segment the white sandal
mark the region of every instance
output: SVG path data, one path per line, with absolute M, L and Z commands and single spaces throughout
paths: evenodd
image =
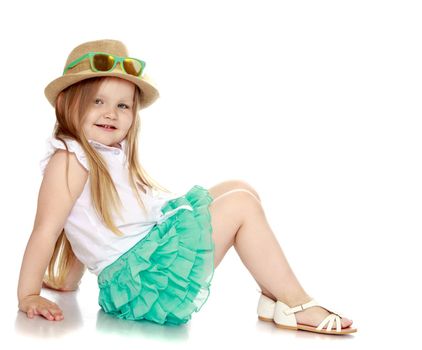
M 304 310 L 313 306 L 320 306 L 313 298 L 308 302 L 294 307 L 290 307 L 279 300 L 275 301 L 261 294 L 258 304 L 258 318 L 263 321 L 274 322 L 278 328 L 294 330 L 302 330 L 319 333 L 340 335 L 354 333 L 358 329 L 349 327 L 341 329 L 341 321 L 340 319 L 342 316 L 325 308 L 330 313 L 316 328 L 308 325 L 298 324 L 294 315 L 294 313 Z M 332 330 L 335 321 L 336 325 L 336 329 Z M 322 328 L 328 323 L 327 329 Z
M 258 303 L 257 314 L 258 312 L 258 318 L 263 321 L 269 322 L 273 322 L 275 307 L 276 302 L 272 299 L 268 297 L 261 293 Z

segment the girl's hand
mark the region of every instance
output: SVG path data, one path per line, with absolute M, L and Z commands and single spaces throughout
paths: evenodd
M 36 315 L 41 315 L 47 319 L 52 321 L 56 320 L 58 321 L 64 318 L 62 311 L 57 304 L 45 298 L 38 295 L 30 295 L 25 297 L 19 301 L 19 309 L 27 314 L 28 317 L 32 319 Z

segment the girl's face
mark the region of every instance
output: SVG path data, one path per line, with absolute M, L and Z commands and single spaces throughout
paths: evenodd
M 132 124 L 133 118 L 133 101 L 135 90 L 135 85 L 128 81 L 115 77 L 110 77 L 104 80 L 100 87 L 98 92 L 90 103 L 86 118 L 82 126 L 84 132 L 88 140 L 90 139 L 108 146 L 120 148 L 118 144 L 125 139 L 126 135 Z M 115 127 L 115 129 L 109 128 L 105 128 L 98 125 L 107 125 Z

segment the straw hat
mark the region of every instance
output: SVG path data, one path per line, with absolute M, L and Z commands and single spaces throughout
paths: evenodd
M 113 71 L 107 72 L 95 72 L 91 70 L 89 60 L 85 59 L 71 69 L 67 70 L 65 74 L 49 83 L 44 90 L 45 95 L 52 106 L 55 107 L 55 102 L 58 94 L 67 87 L 82 80 L 94 77 L 103 76 L 112 76 L 121 78 L 130 81 L 139 87 L 143 93 L 140 105 L 141 109 L 145 108 L 152 104 L 159 96 L 158 90 L 153 86 L 153 82 L 144 73 L 140 78 L 133 75 L 127 74 L 121 69 L 121 65 L 117 64 Z M 66 68 L 72 61 L 89 52 L 103 52 L 113 54 L 122 57 L 130 57 L 125 45 L 121 42 L 116 40 L 106 39 L 86 42 L 74 48 L 69 55 L 64 68 Z

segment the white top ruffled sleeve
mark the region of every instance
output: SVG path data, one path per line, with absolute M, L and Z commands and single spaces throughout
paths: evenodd
M 41 174 L 44 175 L 45 169 L 51 157 L 56 151 L 57 149 L 61 149 L 66 150 L 65 146 L 62 141 L 57 139 L 53 137 L 49 137 L 46 141 L 46 147 L 47 151 L 44 157 L 40 162 L 40 166 Z M 87 159 L 84 151 L 78 142 L 70 139 L 65 139 L 66 143 L 70 152 L 75 153 L 76 156 L 79 162 L 89 171 L 89 167 Z
M 146 211 L 140 206 L 129 181 L 129 170 L 127 164 L 127 156 L 125 152 L 125 139 L 121 143 L 121 148 L 109 146 L 93 140 L 88 140 L 104 160 L 115 185 L 117 193 L 122 203 L 121 217 L 113 213 L 113 220 L 117 228 L 123 233 L 123 237 L 118 236 L 107 227 L 93 205 L 89 176 L 82 192 L 76 200 L 68 216 L 63 228 L 75 255 L 92 273 L 99 275 L 104 268 L 112 263 L 142 239 L 144 239 L 155 225 L 159 224 L 182 209 L 193 211 L 193 207 L 184 202 L 163 214 L 162 207 L 170 200 L 183 195 L 183 193 L 168 193 L 145 185 L 146 193 L 141 192 L 142 200 L 145 206 Z M 59 149 L 66 149 L 64 143 L 53 137 L 46 139 L 46 153 L 40 162 L 41 171 L 43 175 L 50 158 Z M 81 164 L 89 171 L 87 157 L 81 145 L 75 140 L 66 137 L 65 141 L 70 152 L 74 153 Z

